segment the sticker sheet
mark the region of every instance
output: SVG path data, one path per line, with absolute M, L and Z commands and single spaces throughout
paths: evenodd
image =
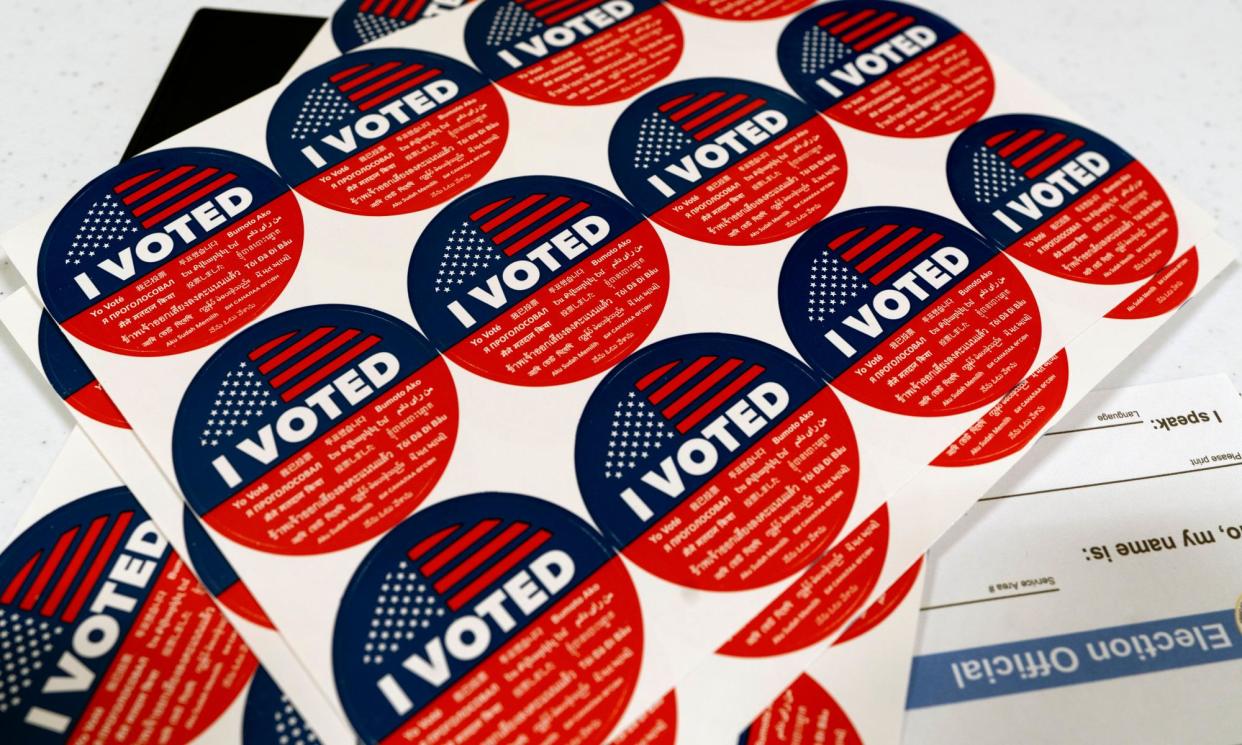
M 757 4 L 484 0 L 461 12 L 423 20 L 315 67 L 93 180 L 63 206 L 4 236 L 9 255 L 214 541 L 332 701 L 367 741 L 412 738 L 430 742 L 546 728 L 596 742 L 654 702 L 713 650 L 736 658 L 801 659 L 902 573 L 965 506 L 901 496 L 928 487 L 921 470 L 936 458 L 998 459 L 1002 440 L 943 453 L 1008 395 L 1055 372 L 1057 354 L 1120 303 L 1175 308 L 1161 287 L 1193 288 L 1219 271 L 1225 253 L 1198 248 L 1211 226 L 1199 210 L 1156 180 L 1133 156 L 934 13 L 890 2 L 832 2 L 803 9 Z M 851 575 L 833 557 L 884 538 L 867 590 L 808 605 L 789 598 L 842 589 Z M 540 719 L 541 700 L 577 703 L 570 715 Z
M 194 576 L 200 581 L 290 704 L 303 713 L 319 743 L 347 745 L 355 741 L 350 728 L 330 709 L 321 690 L 316 686 L 249 591 L 185 503 L 161 475 L 112 402 L 50 317 L 39 307 L 29 291 L 22 287 L 0 303 L 0 319 L 42 376 L 65 403 L 81 431 L 93 442 Z
M 1225 375 L 1093 393 L 1036 444 L 1033 455 L 992 489 L 933 551 L 919 647 L 910 688 L 907 742 L 1013 741 L 1162 743 L 1228 741 L 1242 726 L 1232 688 L 1242 671 L 1242 622 L 1238 570 L 1242 539 L 1237 495 L 1242 454 L 1242 400 Z
M 246 745 L 275 742 L 305 744 L 321 741 L 252 652 L 146 511 L 117 478 L 80 429 L 74 430 L 0 557 L 0 641 L 5 672 L 0 690 L 0 718 L 6 737 L 25 743 L 104 742 Z

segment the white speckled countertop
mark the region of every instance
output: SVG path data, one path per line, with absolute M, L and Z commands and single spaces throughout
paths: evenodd
M 1242 77 L 1234 50 L 1242 23 L 1242 0 L 1198 0 L 1188 4 L 1159 0 L 916 0 L 952 19 L 991 53 L 999 54 L 1061 96 L 1145 163 L 1166 182 L 1175 184 L 1215 214 L 1223 236 L 1242 247 Z M 55 3 L 4 3 L 0 13 L 0 82 L 4 103 L 0 110 L 1 233 L 36 210 L 52 205 L 118 159 L 197 5 L 184 0 L 61 0 Z M 0 538 L 6 537 L 57 453 L 71 425 L 69 417 L 31 369 L 8 335 L 0 333 Z M 1233 267 L 1110 377 L 1106 385 L 1122 385 L 1227 371 L 1242 388 L 1242 272 Z M 216 0 L 212 6 L 327 16 L 336 5 L 333 0 Z M 0 294 L 6 294 L 22 283 L 13 268 L 0 257 Z

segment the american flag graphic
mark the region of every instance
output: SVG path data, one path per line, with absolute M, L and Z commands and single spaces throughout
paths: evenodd
M 485 37 L 487 45 L 493 47 L 505 46 L 516 39 L 526 37 L 546 27 L 558 24 L 599 4 L 601 0 L 513 0 L 505 3 L 496 11 Z
M 722 358 L 711 355 L 703 355 L 691 361 L 676 360 L 660 366 L 639 379 L 634 386 L 636 392 L 659 412 L 660 416 L 683 435 L 717 409 L 728 402 L 766 369 L 761 364 L 748 364 L 738 358 Z
M 450 232 L 437 275 L 434 288 L 438 292 L 449 292 L 499 259 L 501 254 L 511 256 L 532 245 L 589 208 L 590 204 L 583 200 L 563 195 L 536 193 L 522 197 L 512 196 L 493 201 L 471 212 L 466 220 Z
M 306 95 L 291 128 L 290 137 L 294 140 L 303 140 L 327 129 L 338 127 L 342 122 L 373 109 L 441 75 L 442 70 L 417 63 L 391 60 L 386 62 L 362 62 L 347 67 L 330 76 L 327 81 L 312 88 Z
M 614 407 L 611 419 L 607 458 L 604 464 L 604 478 L 623 478 L 626 472 L 635 468 L 661 449 L 664 443 L 675 436 L 672 426 L 661 416 L 656 408 L 638 395 L 636 391 L 628 391 L 626 398 L 619 401 Z
M 838 259 L 849 264 L 857 275 L 874 285 L 879 285 L 923 253 L 933 247 L 944 238 L 942 234 L 919 227 L 905 227 L 894 224 L 885 224 L 877 227 L 865 226 L 849 230 L 828 241 L 826 248 Z
M 271 741 L 281 745 L 317 745 L 320 741 L 315 733 L 306 723 L 300 714 L 287 697 L 282 692 L 279 699 L 281 705 L 273 711 L 273 733 Z
M 115 514 L 97 516 L 86 525 L 76 525 L 63 531 L 49 550 L 36 550 L 8 581 L 0 595 L 0 607 L 10 608 L 10 619 L 18 610 L 72 624 L 78 617 L 135 516 L 131 510 Z
M 1017 186 L 1050 170 L 1085 146 L 1083 139 L 1067 137 L 1064 133 L 1047 131 L 1040 128 L 1022 128 L 1002 131 L 990 137 L 972 153 L 972 171 L 974 194 L 977 201 L 984 203 L 993 201 Z
M 50 658 L 56 645 L 53 639 L 65 633 L 61 625 L 31 615 L 14 612 L 0 607 L 0 647 L 3 651 L 4 673 L 0 680 L 0 714 L 22 705 L 22 697 L 33 684 L 33 677 L 46 664 L 55 665 L 57 660 Z
M 520 521 L 485 518 L 472 523 L 457 523 L 444 528 L 422 539 L 408 549 L 403 560 L 385 575 L 373 608 L 368 640 L 364 645 L 362 661 L 366 664 L 382 664 L 385 655 L 399 653 L 404 644 L 417 638 L 419 630 L 428 628 L 433 620 L 467 605 L 550 539 L 551 533 Z
M 426 8 L 430 0 L 361 0 L 351 20 L 351 25 L 363 44 L 379 39 L 415 22 Z
M 906 28 L 914 24 L 916 19 L 911 15 L 891 10 L 882 12 L 871 8 L 855 11 L 841 10 L 828 14 L 817 22 L 816 26 L 855 52 L 861 52 L 891 37 Z
M 157 168 L 145 171 L 122 181 L 96 201 L 87 209 L 69 246 L 64 260 L 66 264 L 78 264 L 100 253 L 110 253 L 123 242 L 132 239 L 140 228 L 149 229 L 210 196 L 235 180 L 237 175 L 212 167 L 182 165 L 172 168 Z

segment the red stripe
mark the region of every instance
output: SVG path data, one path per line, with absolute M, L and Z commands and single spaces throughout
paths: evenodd
M 346 93 L 374 78 L 400 66 L 401 62 L 391 61 L 378 66 L 371 70 L 338 86 L 338 88 L 342 93 Z
M 561 196 L 550 201 L 505 230 L 497 234 L 493 239 L 495 243 L 500 244 L 507 240 L 552 211 L 564 205 L 569 201 L 568 197 Z
M 334 372 L 365 351 L 381 341 L 380 337 L 372 335 L 354 345 L 325 365 L 321 367 L 314 373 L 283 393 L 281 398 L 287 403 L 313 385 Z
M 922 232 L 922 228 L 912 227 L 906 230 L 863 261 L 857 264 L 856 269 L 861 273 L 865 272 L 878 263 L 883 259 L 917 235 Z
M 886 11 L 877 17 L 839 37 L 842 42 L 849 43 L 862 36 L 881 25 L 888 23 L 898 16 L 894 11 Z
M 885 225 L 864 238 L 852 247 L 842 254 L 842 258 L 848 261 L 852 261 L 856 257 L 864 251 L 896 229 L 897 225 Z
M 392 18 L 398 18 L 403 8 L 408 0 L 397 0 L 390 10 L 389 15 Z
M 147 201 L 133 210 L 133 216 L 141 217 L 158 206 L 218 172 L 216 168 L 207 168 Z
M 40 611 L 43 616 L 52 616 L 74 580 L 107 521 L 107 516 L 101 516 L 93 520 L 83 538 Z
M 526 10 L 532 11 L 545 5 L 553 0 L 530 0 L 532 1 L 522 2 Z
M 149 228 L 215 191 L 236 179 L 234 174 L 228 173 L 212 181 L 205 186 L 193 192 L 156 215 L 144 220 L 142 224 L 144 228 Z
M 544 199 L 548 195 L 540 193 L 536 193 L 528 196 L 509 208 L 505 210 L 490 220 L 480 225 L 482 231 L 489 233 L 497 227 L 540 200 Z
M 690 120 L 685 122 L 681 125 L 682 129 L 688 132 L 697 128 L 709 120 L 717 116 L 723 112 L 739 104 L 748 97 L 744 94 L 739 93 L 732 96 Z
M 1082 147 L 1085 143 L 1081 140 L 1075 139 L 1058 150 L 1048 157 L 1025 172 L 1028 177 L 1035 177 L 1047 170 L 1073 152 Z
M 925 251 L 929 247 L 944 237 L 937 233 L 933 233 L 896 259 L 879 272 L 869 279 L 872 284 L 878 284 L 882 282 L 903 266 Z
M 750 113 L 756 109 L 766 104 L 766 99 L 757 99 L 735 111 L 704 129 L 694 135 L 695 140 L 702 140 Z
M 549 3 L 541 6 L 533 14 L 542 19 L 551 13 L 557 12 L 564 7 L 578 2 L 580 0 L 553 0 Z M 534 10 L 532 6 L 528 6 L 526 10 Z
M 584 0 L 584 1 L 556 15 L 546 18 L 545 22 L 549 24 L 555 24 L 574 16 L 597 4 L 598 0 Z
M 823 27 L 841 18 L 848 13 L 845 11 L 838 11 L 827 16 L 821 19 L 817 22 L 817 25 Z
M 513 255 L 557 227 L 588 208 L 588 204 L 584 202 L 578 202 L 577 204 L 544 223 L 533 231 L 529 232 L 519 240 L 504 249 L 505 255 Z
M 133 512 L 122 512 L 118 517 L 69 604 L 62 613 L 61 619 L 66 622 L 74 621 L 93 589 L 95 584 L 112 555 L 132 517 Z
M 379 0 L 379 3 L 376 7 L 374 13 L 377 15 L 381 15 L 384 13 L 391 1 L 392 0 Z
M 13 602 L 21 587 L 39 559 L 42 554 L 41 550 L 35 553 L 26 563 L 17 574 L 9 583 L 0 599 L 0 603 L 7 605 Z
M 359 10 L 364 12 L 369 10 L 373 0 L 362 0 L 362 3 L 360 5 Z
M 114 187 L 114 191 L 119 194 L 154 174 L 158 173 L 160 169 L 152 169 L 132 177 L 122 182 Z
M 1043 134 L 1044 130 L 1036 129 L 1027 132 L 998 151 L 999 156 L 1007 158 L 1010 154 L 1024 146 L 1031 141 Z
M 270 379 L 271 386 L 278 388 L 315 363 L 361 333 L 358 329 L 347 329 L 342 332 L 309 354 L 304 356 L 294 364 Z
M 757 364 L 751 366 L 746 372 L 734 379 L 731 383 L 677 424 L 676 428 L 683 434 L 699 423 L 704 418 L 718 407 L 726 400 L 733 396 L 766 369 Z
M 674 392 L 687 381 L 704 368 L 716 360 L 716 356 L 702 356 L 649 396 L 648 400 L 653 404 L 658 404 Z
M 666 364 L 649 373 L 638 380 L 635 387 L 640 391 L 644 390 L 665 374 L 671 369 L 680 364 L 681 360 L 677 360 Z
M 510 201 L 509 196 L 491 203 L 477 210 L 469 215 L 470 219 L 477 222 L 479 220 L 495 209 Z
M 405 15 L 404 20 L 413 21 L 417 18 L 425 6 L 427 0 L 415 0 L 410 6 Z
M 131 204 L 164 185 L 195 169 L 194 166 L 187 166 L 178 167 L 127 196 L 123 197 L 122 202 L 127 205 Z
M 33 583 L 21 601 L 19 608 L 28 611 L 32 609 L 50 580 L 53 574 L 58 568 L 60 562 L 78 531 L 77 526 L 63 533 L 57 541 L 47 559 L 43 564 Z
M 473 570 L 496 554 L 499 550 L 527 529 L 528 525 L 521 522 L 516 522 L 494 537 L 480 549 L 469 556 L 460 564 L 434 584 L 435 591 L 442 593 L 451 588 L 463 579 Z
M 365 69 L 370 66 L 366 63 L 350 67 L 336 73 L 329 77 L 329 81 L 335 83 L 361 70 Z
M 1006 139 L 1014 134 L 1014 130 L 1008 130 L 994 135 L 984 141 L 988 147 L 994 147 Z
M 319 327 L 283 351 L 275 357 L 260 365 L 258 369 L 262 374 L 266 374 L 282 364 L 302 350 L 335 329 L 335 327 Z
M 1021 168 L 1066 138 L 1063 133 L 1053 133 L 1033 147 L 1028 149 L 1020 156 L 1011 161 L 1011 165 L 1015 168 Z
M 494 565 L 490 569 L 447 601 L 449 606 L 453 610 L 458 610 L 486 587 L 545 542 L 552 536 L 548 532 L 542 530 L 527 539 L 501 561 Z
M 291 331 L 268 342 L 253 350 L 248 356 L 252 362 L 262 357 L 272 350 L 298 333 L 298 331 Z
M 441 70 L 434 68 L 416 77 L 382 93 L 358 105 L 358 108 L 362 111 L 366 111 L 377 106 L 386 101 L 424 82 L 441 74 Z
M 461 526 L 459 525 L 452 525 L 435 533 L 416 544 L 407 551 L 407 557 L 412 561 L 416 561 L 421 558 L 424 554 Z
M 829 29 L 829 33 L 837 34 L 863 21 L 873 15 L 875 11 L 871 9 L 865 9 Z
M 716 91 L 708 93 L 676 112 L 669 115 L 671 121 L 676 122 L 680 120 L 724 95 L 724 93 Z
M 867 37 L 857 42 L 853 47 L 857 50 L 866 49 L 884 39 L 891 37 L 904 28 L 914 23 L 914 18 L 907 16 Z
M 686 94 L 667 101 L 658 107 L 659 111 L 665 112 L 677 106 L 694 97 L 694 94 Z
M 829 242 L 828 246 L 833 250 L 840 248 L 843 244 L 847 243 L 864 230 L 864 228 L 860 227 L 838 236 Z
M 483 535 L 492 529 L 501 522 L 496 519 L 486 519 L 481 521 L 460 537 L 455 540 L 440 553 L 430 558 L 418 569 L 425 577 L 429 577 L 449 563 Z
M 693 403 L 709 389 L 742 364 L 742 360 L 734 358 L 728 360 L 692 387 L 664 409 L 662 413 L 666 418 L 671 419 Z
M 356 101 L 369 95 L 401 79 L 413 74 L 418 71 L 424 69 L 422 65 L 414 63 L 380 79 L 373 83 L 349 94 L 348 99 L 352 101 Z

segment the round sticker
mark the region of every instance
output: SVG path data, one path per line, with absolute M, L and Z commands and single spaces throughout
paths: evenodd
M 406 49 L 378 49 L 351 53 L 306 72 L 286 87 L 273 107 L 267 126 L 267 149 L 278 171 L 301 195 L 328 208 L 361 215 L 392 215 L 422 210 L 449 200 L 483 178 L 499 157 L 507 138 L 509 118 L 499 92 L 478 72 L 451 58 L 423 51 Z
M 679 585 L 717 591 L 743 590 L 771 584 L 802 569 L 836 538 L 854 503 L 858 486 L 858 452 L 853 429 L 839 400 L 802 363 L 775 347 L 744 337 L 711 333 L 675 337 L 658 342 L 628 359 L 603 380 L 586 405 L 576 436 L 575 463 L 580 490 L 590 513 L 609 541 L 643 569 Z
M 527 176 L 495 182 L 469 192 L 441 211 L 420 235 L 409 266 L 408 286 L 413 312 L 432 342 L 456 363 L 484 377 L 504 383 L 531 386 L 553 385 L 580 380 L 604 371 L 641 344 L 660 318 L 668 295 L 669 273 L 665 250 L 655 230 L 633 207 L 613 194 L 580 181 L 552 176 Z
M 800 97 L 833 119 L 861 131 L 881 135 L 910 138 L 945 135 L 965 128 L 983 116 L 995 95 L 995 80 L 985 55 L 969 37 L 939 16 L 914 6 L 879 0 L 847 0 L 820 4 L 799 15 L 784 29 L 778 43 L 778 62 L 785 80 Z
M 355 306 L 318 305 L 277 314 L 244 330 L 219 349 L 195 375 L 182 399 L 174 423 L 172 450 L 175 475 L 189 504 L 206 524 L 235 542 L 261 551 L 295 555 L 316 554 L 346 548 L 383 533 L 415 509 L 444 472 L 455 442 L 458 418 L 456 392 L 446 364 L 415 329 L 388 315 Z
M 882 505 L 812 565 L 716 652 L 721 655 L 752 658 L 779 655 L 805 648 L 820 642 L 853 618 L 877 584 L 885 564 L 889 539 L 889 520 L 886 506 Z
M 301 255 L 304 226 L 298 202 L 277 174 L 250 158 L 220 150 L 201 148 L 175 148 L 139 155 L 97 177 L 69 201 L 47 230 L 38 259 L 38 281 L 43 301 L 50 314 L 68 333 L 94 347 L 125 355 L 160 356 L 193 350 L 215 342 L 256 317 L 275 300 L 290 279 Z
M 603 742 L 620 717 L 634 690 L 644 650 L 639 600 L 624 565 L 583 520 L 546 501 L 513 494 L 479 493 L 448 500 L 427 508 L 389 533 L 370 551 L 344 593 L 334 629 L 333 670 L 347 718 L 367 743 L 394 741 L 462 745 L 495 742 L 499 732 L 504 742 Z M 544 701 L 578 701 L 561 715 L 548 716 Z
M 114 488 L 81 497 L 50 513 L 20 534 L 0 555 L 0 637 L 4 651 L 5 676 L 0 684 L 0 728 L 7 741 L 27 743 L 99 742 L 131 741 L 139 731 L 152 742 L 191 742 L 221 716 L 239 695 L 258 664 L 232 627 L 125 488 Z M 186 703 L 178 697 L 192 690 L 194 716 L 186 716 Z
M 1017 452 L 1027 445 L 1060 410 L 1067 391 L 1070 371 L 1064 348 L 1042 364 L 1003 397 L 932 461 L 932 465 L 943 467 L 967 467 L 995 461 Z
M 738 745 L 798 745 L 814 743 L 832 743 L 836 745 L 862 745 L 863 741 L 845 711 L 823 687 L 804 672 L 772 702 L 739 737 Z
M 242 726 L 242 745 L 317 745 L 321 741 L 264 668 L 259 668 L 253 678 L 246 700 Z
M 1116 319 L 1129 320 L 1155 317 L 1170 312 L 1178 307 L 1188 299 L 1196 286 L 1198 277 L 1198 261 L 1196 248 L 1191 247 L 1111 310 L 1105 317 Z
M 344 0 L 331 18 L 331 32 L 338 49 L 342 52 L 346 52 L 389 35 L 426 17 L 433 17 L 444 10 L 459 7 L 462 0 L 371 0 Z
M 37 338 L 39 359 L 44 374 L 57 394 L 77 412 L 103 424 L 129 429 L 128 423 L 52 318 L 44 311 L 40 316 Z
M 750 21 L 774 18 L 796 12 L 810 5 L 815 0 L 669 0 L 670 4 L 683 10 L 712 18 L 725 20 Z
M 188 508 L 183 507 L 183 529 L 189 561 L 195 573 L 208 591 L 226 608 L 254 624 L 271 629 L 275 628 L 252 594 L 206 532 L 199 521 Z
M 866 404 L 893 413 L 917 416 L 942 416 L 965 412 L 996 400 L 1017 385 L 1035 361 L 1041 338 L 1041 320 L 1033 293 L 1018 269 L 971 230 L 934 214 L 897 206 L 853 210 L 830 217 L 802 236 L 788 253 L 779 278 L 779 307 L 786 328 L 801 355 L 840 391 Z
M 769 242 L 798 234 L 826 215 L 837 203 L 844 188 L 847 172 L 844 148 L 830 125 L 802 102 L 774 88 L 735 79 L 703 78 L 672 83 L 645 94 L 627 108 L 613 127 L 608 150 L 611 169 L 624 194 L 654 221 L 678 234 L 713 244 L 748 245 Z
M 465 32 L 466 48 L 476 66 L 497 83 L 514 93 L 542 102 L 569 105 L 605 104 L 630 98 L 667 76 L 676 65 L 683 51 L 682 31 L 674 15 L 658 0 L 482 0 L 467 21 Z
M 1143 165 L 1111 141 L 1078 125 L 1047 117 L 1031 115 L 1005 115 L 983 120 L 960 135 L 949 150 L 947 172 L 954 199 L 974 228 L 1003 247 L 1007 254 L 1037 269 L 1065 279 L 1094 284 L 1124 284 L 1148 278 L 1167 265 L 1177 245 L 1178 222 L 1163 188 Z

